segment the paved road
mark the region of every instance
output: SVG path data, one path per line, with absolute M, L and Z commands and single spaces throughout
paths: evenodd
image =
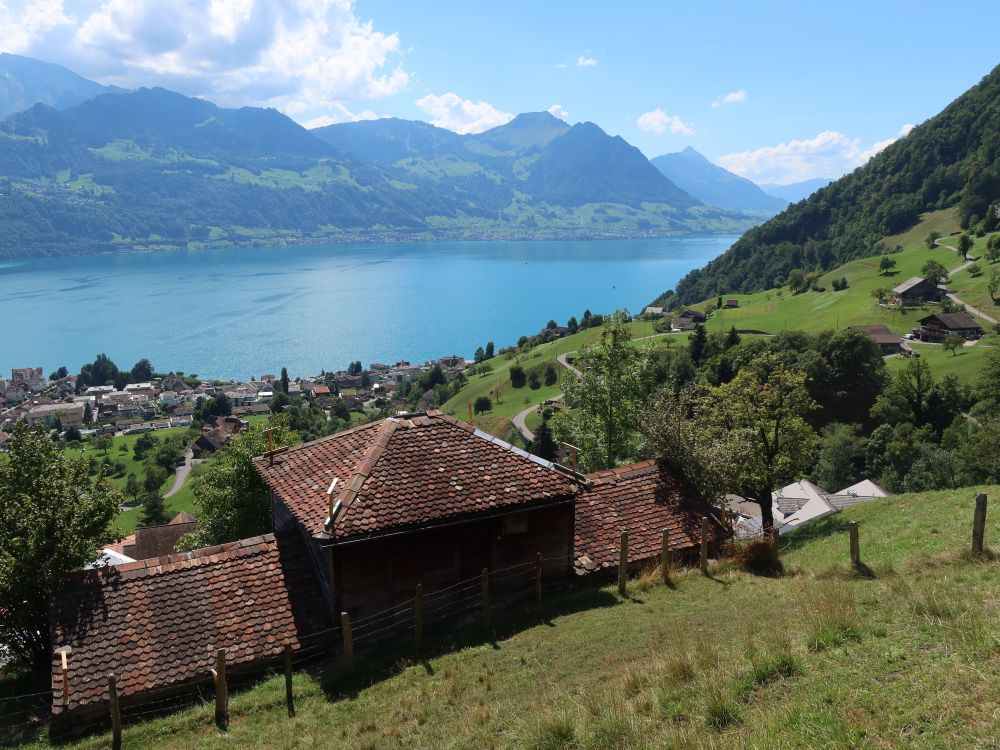
M 185 462 L 176 469 L 174 481 L 170 489 L 163 496 L 165 499 L 171 497 L 182 489 L 190 473 L 194 462 L 193 453 L 189 447 L 184 454 Z
M 538 405 L 536 404 L 528 407 L 517 414 L 512 419 L 512 423 L 526 441 L 530 442 L 534 440 L 534 432 L 528 428 L 525 421 L 530 414 L 538 409 Z M 567 356 L 576 352 L 572 352 L 557 355 L 557 362 L 577 376 L 581 375 L 581 371 L 568 362 Z M 562 400 L 562 394 L 553 398 L 556 400 Z

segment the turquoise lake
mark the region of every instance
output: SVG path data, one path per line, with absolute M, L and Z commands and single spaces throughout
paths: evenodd
M 0 261 L 0 374 L 14 367 L 41 366 L 48 372 L 63 364 L 73 372 L 103 351 L 124 369 L 146 356 L 158 370 L 178 370 L 213 378 L 247 378 L 288 368 L 293 377 L 344 368 L 351 360 L 393 362 L 402 359 L 418 362 L 453 353 L 469 357 L 490 339 L 500 348 L 541 329 L 550 318 L 563 324 L 570 316 L 626 308 L 635 313 L 688 272 L 721 254 L 737 239 L 731 236 L 645 240 L 540 242 L 466 242 L 240 248 L 216 250 L 112 253 L 88 256 Z

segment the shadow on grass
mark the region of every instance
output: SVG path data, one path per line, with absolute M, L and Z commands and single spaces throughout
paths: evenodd
M 618 606 L 623 602 L 621 598 L 606 591 L 594 589 L 582 589 L 555 596 L 539 610 L 532 604 L 516 604 L 502 613 L 496 613 L 488 628 L 479 623 L 469 623 L 449 633 L 442 633 L 426 640 L 418 652 L 411 643 L 386 644 L 384 648 L 376 646 L 371 651 L 359 656 L 353 671 L 346 671 L 338 664 L 331 664 L 322 670 L 319 683 L 328 701 L 356 698 L 361 691 L 375 684 L 393 677 L 415 665 L 420 665 L 428 675 L 435 674 L 431 660 L 453 652 L 472 647 L 488 645 L 498 650 L 502 647 L 498 643 L 524 630 L 541 625 L 556 628 L 555 618 L 583 611 Z M 637 603 L 643 601 L 627 595 L 626 600 Z
M 849 522 L 840 517 L 839 513 L 809 523 L 799 531 L 793 531 L 781 537 L 781 552 L 793 552 L 801 548 L 816 538 L 827 537 L 843 534 L 846 548 L 849 528 Z

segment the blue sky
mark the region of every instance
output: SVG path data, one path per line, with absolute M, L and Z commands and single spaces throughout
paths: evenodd
M 383 0 L 189 0 L 166 4 L 156 0 L 0 0 L 0 48 L 62 63 L 88 77 L 125 86 L 160 85 L 228 105 L 272 105 L 308 125 L 384 115 L 426 120 L 464 133 L 498 124 L 518 112 L 551 110 L 571 122 L 589 120 L 635 144 L 649 157 L 691 146 L 725 166 L 758 181 L 786 182 L 818 176 L 837 177 L 939 110 L 1000 62 L 975 25 L 993 23 L 994 5 L 986 2 L 952 2 L 945 12 L 939 4 L 905 2 L 817 4 L 772 2 L 624 3 L 573 2 L 407 2 Z

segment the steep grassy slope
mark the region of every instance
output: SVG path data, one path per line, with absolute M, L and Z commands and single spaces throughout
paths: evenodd
M 967 559 L 974 492 L 983 489 L 995 497 L 998 487 L 899 496 L 858 506 L 783 539 L 784 577 L 756 577 L 720 563 L 708 579 L 692 572 L 677 576 L 675 588 L 633 581 L 624 599 L 613 588 L 589 589 L 550 600 L 542 613 L 512 612 L 488 634 L 472 627 L 454 641 L 440 642 L 419 660 L 406 649 L 367 656 L 355 678 L 340 677 L 335 666 L 296 676 L 297 717 L 285 716 L 283 682 L 280 677 L 232 698 L 229 732 L 222 736 L 212 725 L 212 704 L 125 729 L 125 747 L 133 748 L 503 748 L 954 748 L 993 746 L 1000 694 L 993 675 L 1000 650 L 1000 563 Z M 862 558 L 875 572 L 875 578 L 856 578 L 848 570 L 847 522 L 860 521 Z M 1000 541 L 1000 515 L 988 518 L 987 543 Z M 71 747 L 107 747 L 107 737 L 94 737 Z

